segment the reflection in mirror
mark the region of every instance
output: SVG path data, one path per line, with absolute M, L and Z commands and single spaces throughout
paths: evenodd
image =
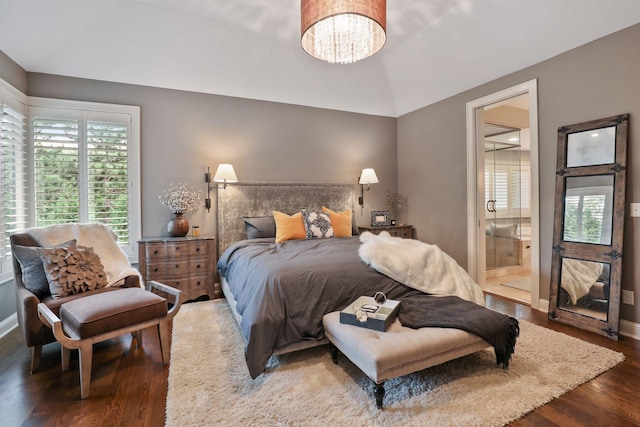
M 616 127 L 612 126 L 603 128 L 573 133 L 568 135 L 567 148 L 567 167 L 574 167 L 598 165 L 615 163 L 615 141 Z
M 569 258 L 561 258 L 561 269 L 560 286 L 558 298 L 558 308 L 607 321 L 610 281 L 610 264 Z
M 613 197 L 614 175 L 597 175 L 593 176 L 586 176 L 566 177 L 563 240 L 566 241 L 606 245 L 611 245 L 613 213 Z

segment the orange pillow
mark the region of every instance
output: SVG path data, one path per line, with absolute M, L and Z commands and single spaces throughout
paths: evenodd
M 299 239 L 306 239 L 306 232 L 303 221 L 301 212 L 299 212 L 290 216 L 284 213 L 277 211 L 273 211 L 273 215 L 276 225 L 276 231 L 275 242 L 278 243 L 288 240 Z
M 334 237 L 348 237 L 352 236 L 352 210 L 347 210 L 340 212 L 335 212 L 323 206 L 322 211 L 329 214 L 330 218 L 331 225 L 334 231 Z

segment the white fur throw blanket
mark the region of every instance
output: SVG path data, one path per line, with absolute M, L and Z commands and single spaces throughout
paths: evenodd
M 378 236 L 366 231 L 360 235 L 361 245 L 359 249 L 359 255 L 363 262 L 385 275 L 405 285 L 429 294 L 440 296 L 453 295 L 480 305 L 484 307 L 484 295 L 480 287 L 456 261 L 435 245 L 431 245 L 417 240 L 393 237 L 387 232 L 383 231 Z
M 104 267 L 107 280 L 107 286 L 120 286 L 126 277 L 132 275 L 140 275 L 138 271 L 131 266 L 126 255 L 117 244 L 117 236 L 112 230 L 101 224 L 83 224 L 71 223 L 38 228 L 32 228 L 24 231 L 29 234 L 44 248 L 75 239 L 80 246 L 92 247 L 94 252 L 98 255 Z M 144 288 L 142 278 L 139 285 Z

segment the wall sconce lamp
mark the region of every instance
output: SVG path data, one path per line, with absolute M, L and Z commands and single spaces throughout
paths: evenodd
M 373 168 L 367 168 L 363 169 L 359 178 L 359 183 L 361 186 L 361 195 L 359 198 L 359 205 L 362 206 L 364 205 L 364 191 L 365 191 L 364 187 L 365 183 L 367 186 L 366 190 L 369 191 L 370 189 L 370 184 L 374 184 L 379 182 L 375 172 Z
M 236 174 L 232 165 L 230 164 L 219 164 L 215 174 L 213 178 L 213 182 L 223 182 L 223 189 L 226 189 L 227 183 L 234 183 L 238 181 Z M 207 184 L 207 197 L 205 200 L 205 206 L 209 213 L 210 212 L 211 204 L 211 199 L 210 195 L 212 188 L 211 183 L 212 181 L 209 166 L 205 175 L 205 181 Z

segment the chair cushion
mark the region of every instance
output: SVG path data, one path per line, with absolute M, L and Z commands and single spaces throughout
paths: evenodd
M 87 296 L 70 301 L 62 305 L 60 309 L 60 316 L 64 330 L 74 338 L 79 338 L 83 339 L 166 316 L 168 308 L 166 299 L 140 288 L 126 288 L 113 291 Z

